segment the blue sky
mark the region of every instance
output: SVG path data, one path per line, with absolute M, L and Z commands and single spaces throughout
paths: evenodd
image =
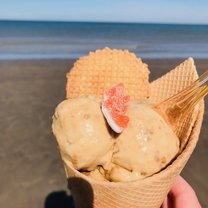
M 208 0 L 73 0 L 75 1 L 69 0 L 0 0 L 0 19 L 29 20 L 43 20 L 78 21 L 93 21 L 116 22 L 142 22 L 165 23 L 185 23 L 204 24 L 208 24 Z

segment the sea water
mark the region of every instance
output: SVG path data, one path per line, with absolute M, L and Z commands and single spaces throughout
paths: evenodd
M 66 59 L 76 58 L 80 56 L 85 55 L 90 51 L 92 51 L 106 47 L 122 49 L 127 49 L 135 53 L 142 58 L 185 58 L 189 57 L 200 58 L 208 58 L 208 25 L 185 25 L 163 24 L 147 24 L 125 23 L 99 23 L 77 22 L 46 22 L 24 21 L 0 21 L 0 60 L 9 59 L 48 59 L 61 58 Z

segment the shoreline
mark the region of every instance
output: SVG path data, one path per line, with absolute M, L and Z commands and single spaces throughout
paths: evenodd
M 35 59 L 37 58 L 32 59 L 34 58 L 18 59 L 0 59 L 0 63 L 3 62 L 15 62 L 15 61 L 19 62 L 24 61 L 22 62 L 27 61 L 73 61 L 78 59 L 82 56 L 75 58 L 39 58 Z M 137 57 L 142 59 L 143 60 L 147 60 L 162 61 L 166 61 L 183 60 L 190 58 L 188 57 L 182 57 L 174 58 L 176 57 L 170 58 L 162 58 L 164 57 L 156 58 L 144 58 L 137 56 Z M 206 58 L 198 58 L 190 57 L 197 61 L 203 61 L 208 59 Z M 84 55 L 83 56 L 87 56 L 88 54 Z
M 21 73 L 23 77 L 27 75 L 28 79 L 30 75 L 31 72 L 31 77 L 35 72 L 38 73 L 42 73 L 43 77 L 47 78 L 46 75 L 47 73 L 50 78 L 50 74 L 45 72 L 47 71 L 45 70 L 51 70 L 51 72 L 56 72 L 54 71 L 58 70 L 57 77 L 62 72 L 62 76 L 66 77 L 63 73 L 65 73 L 70 70 L 73 66 L 74 62 L 78 59 L 28 59 L 24 60 L 0 60 L 0 71 L 1 73 L 0 80 L 4 79 L 4 75 L 6 79 L 7 76 L 13 72 L 16 73 L 15 76 L 18 76 L 18 71 L 21 72 L 21 69 L 24 70 L 24 73 Z M 169 71 L 174 68 L 185 60 L 187 59 L 182 58 L 169 58 L 165 59 L 161 58 L 150 58 L 146 59 L 142 59 L 142 61 L 148 65 L 150 72 L 150 81 L 152 81 L 157 78 L 163 75 Z M 194 59 L 195 65 L 198 72 L 198 74 L 202 74 L 207 68 L 208 64 L 208 60 L 203 58 L 199 59 Z M 28 67 L 28 71 L 25 71 L 24 67 Z M 10 69 L 11 73 L 7 72 L 3 72 Z

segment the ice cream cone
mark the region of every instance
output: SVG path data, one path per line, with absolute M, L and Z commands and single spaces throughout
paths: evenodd
M 125 208 L 129 207 L 140 208 L 159 208 L 170 189 L 175 179 L 181 172 L 193 151 L 198 140 L 204 111 L 204 103 L 201 101 L 190 118 L 186 119 L 180 126 L 180 140 L 183 145 L 182 145 L 180 154 L 166 168 L 155 174 L 142 180 L 131 182 L 113 182 L 97 181 L 86 176 L 75 169 L 70 161 L 66 160 L 62 152 L 60 151 L 62 157 L 69 186 L 75 202 L 76 208 Z M 153 82 L 152 82 L 150 87 L 147 85 L 145 93 L 137 93 L 136 99 L 149 97 L 149 88 L 151 89 L 150 100 L 156 103 L 178 92 L 195 80 L 198 76 L 192 59 L 188 59 L 183 63 L 164 76 Z M 82 90 L 81 95 L 79 90 L 75 89 L 74 84 L 75 82 L 73 73 L 77 74 L 79 68 L 74 67 L 72 75 L 70 73 L 67 75 L 68 79 L 67 86 L 67 97 L 72 98 L 76 96 L 84 95 L 89 92 L 89 89 L 85 90 Z M 110 79 L 104 79 L 103 87 L 108 85 L 108 80 L 114 80 L 114 73 L 109 73 Z M 95 89 L 94 94 L 100 96 L 103 90 L 104 89 L 99 90 Z M 135 88 L 131 91 L 131 84 L 128 91 L 132 93 L 134 92 Z M 70 82 L 73 78 L 72 88 L 70 91 Z M 89 85 L 92 89 L 94 85 Z M 122 72 L 119 76 L 122 77 Z M 89 63 L 87 60 L 88 66 L 89 68 Z M 85 68 L 81 69 L 84 71 Z M 90 76 L 87 78 L 91 79 Z

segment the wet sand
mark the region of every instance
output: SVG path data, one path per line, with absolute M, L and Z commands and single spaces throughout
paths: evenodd
M 67 190 L 67 185 L 62 165 L 59 154 L 56 148 L 55 140 L 51 132 L 51 119 L 56 105 L 65 98 L 65 74 L 72 66 L 73 60 L 29 60 L 25 61 L 0 61 L 0 130 L 1 134 L 0 141 L 0 165 L 1 169 L 0 174 L 0 207 L 14 208 L 33 208 L 72 207 L 72 201 Z M 185 168 L 182 174 L 193 187 L 201 203 L 202 207 L 208 207 L 207 195 L 208 191 L 207 172 L 208 174 L 208 136 L 208 105 L 206 105 L 206 110 L 202 129 L 199 142 L 191 158 Z M 143 60 L 149 65 L 151 72 L 150 80 L 153 80 L 178 65 L 183 60 L 158 60 Z M 208 60 L 196 60 L 197 68 L 200 74 L 208 67 Z

